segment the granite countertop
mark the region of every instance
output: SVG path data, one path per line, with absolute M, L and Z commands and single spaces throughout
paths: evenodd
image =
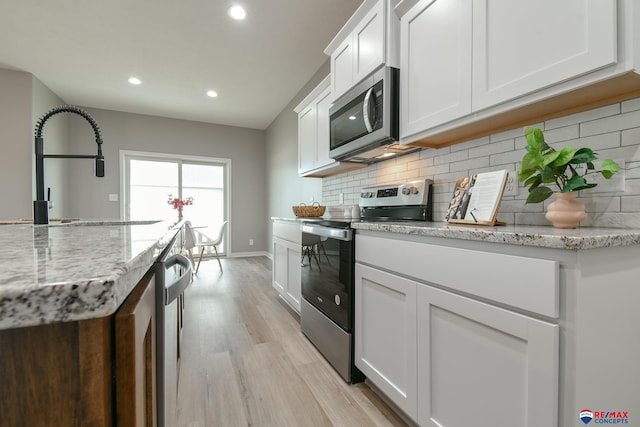
M 451 224 L 443 222 L 365 222 L 355 221 L 350 224 L 354 229 L 404 234 L 457 239 L 517 245 L 572 250 L 576 250 L 635 245 L 640 244 L 640 230 L 636 229 L 606 228 L 589 227 L 573 229 L 560 229 L 549 226 L 510 225 L 504 226 L 482 226 Z
M 101 317 L 113 314 L 131 291 L 149 269 L 161 251 L 179 231 L 179 227 L 168 222 L 146 221 L 83 221 L 53 225 L 0 225 L 0 256 L 2 260 L 2 268 L 0 272 L 0 329 L 5 329 Z

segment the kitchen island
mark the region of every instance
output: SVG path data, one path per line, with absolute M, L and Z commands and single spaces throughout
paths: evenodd
M 138 412 L 155 426 L 156 296 L 154 260 L 180 231 L 182 224 L 151 221 L 144 222 L 94 221 L 51 225 L 4 225 L 0 227 L 0 253 L 2 257 L 2 271 L 0 277 L 0 403 L 2 422 L 12 426 L 52 425 L 81 426 L 142 425 Z
M 369 377 L 367 381 L 417 424 L 450 427 L 466 425 L 576 427 L 590 416 L 598 423 L 640 425 L 640 369 L 640 347 L 636 331 L 639 324 L 640 230 L 588 228 L 570 230 L 536 226 L 483 227 L 438 223 L 380 222 L 376 223 L 352 222 L 356 232 L 355 365 Z

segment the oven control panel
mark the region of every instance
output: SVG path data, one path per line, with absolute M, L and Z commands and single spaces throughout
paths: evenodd
M 399 184 L 394 184 L 366 187 L 361 190 L 359 203 L 360 207 L 406 206 L 417 205 L 426 205 L 429 197 L 432 181 L 428 179 L 421 179 Z

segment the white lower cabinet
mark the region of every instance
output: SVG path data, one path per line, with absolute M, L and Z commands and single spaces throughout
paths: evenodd
M 355 275 L 355 318 L 356 332 L 354 336 L 355 344 L 355 364 L 365 375 L 401 409 L 412 418 L 416 419 L 417 401 L 417 350 L 416 341 L 416 283 L 412 281 L 360 264 L 356 264 Z
M 280 222 L 276 221 L 273 225 L 273 254 L 272 285 L 279 293 L 282 298 L 293 308 L 300 313 L 301 285 L 301 232 L 299 224 L 294 222 Z
M 513 280 L 521 273 L 489 274 L 488 268 L 510 262 L 556 270 L 555 262 L 535 259 L 430 245 L 357 235 L 356 239 L 355 300 L 355 364 L 381 392 L 409 417 L 421 426 L 444 427 L 466 427 L 472 425 L 490 425 L 494 427 L 556 427 L 558 423 L 559 343 L 559 326 L 508 308 L 481 295 L 471 295 L 466 291 L 456 292 L 456 282 L 447 278 L 463 277 L 451 270 L 459 259 L 470 261 L 475 256 L 483 261 L 486 271 L 479 264 L 476 284 L 476 290 L 483 290 L 478 281 L 510 281 L 516 291 L 520 285 Z M 495 265 L 492 256 L 501 263 Z M 461 288 L 468 289 L 466 282 Z
M 493 427 L 534 426 L 557 426 L 558 372 L 559 355 L 558 346 L 558 326 L 419 283 L 417 287 L 418 421 L 421 426 L 447 427 L 477 426 L 480 419 Z

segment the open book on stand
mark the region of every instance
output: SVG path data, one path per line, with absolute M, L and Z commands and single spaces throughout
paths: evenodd
M 507 170 L 480 173 L 476 175 L 470 176 L 457 180 L 451 201 L 445 217 L 445 221 L 452 223 L 474 224 L 485 225 L 503 225 L 505 224 L 497 221 L 498 212 L 509 174 Z

